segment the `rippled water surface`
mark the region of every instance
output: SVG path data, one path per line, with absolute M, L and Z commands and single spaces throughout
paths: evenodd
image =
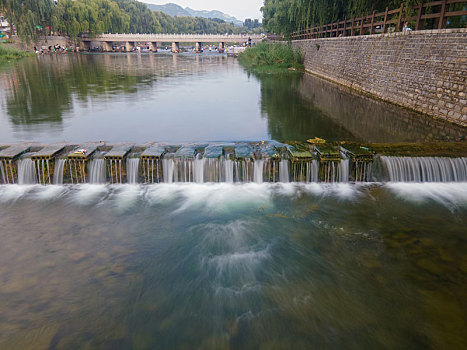
M 412 184 L 395 183 L 367 185 L 274 184 L 185 184 L 142 186 L 123 185 L 51 186 L 0 185 L 0 349 L 77 349 L 88 348 L 111 349 L 123 348 L 146 349 L 286 349 L 460 349 L 466 347 L 467 244 L 465 234 L 467 219 L 467 184 Z
M 0 185 L 0 349 L 457 349 L 467 348 L 467 183 L 255 184 L 198 184 L 37 186 L 33 185 Z M 275 75 L 257 76 L 248 74 L 235 59 L 215 54 L 193 55 L 83 54 L 37 57 L 0 67 L 0 144 L 23 141 L 70 142 L 100 141 L 144 143 L 148 141 L 186 142 L 264 140 L 304 140 L 316 136 L 331 140 L 382 142 L 464 140 L 466 129 L 426 118 L 362 96 L 309 75 Z
M 0 67 L 0 144 L 23 141 L 66 142 L 102 141 L 117 142 L 129 141 L 141 143 L 149 141 L 184 142 L 205 141 L 286 140 L 305 140 L 316 136 L 330 140 L 352 140 L 364 142 L 385 142 L 451 140 L 465 139 L 465 128 L 414 114 L 394 106 L 357 95 L 348 90 L 308 75 L 288 74 L 255 76 L 248 74 L 238 63 L 236 59 L 216 54 L 191 55 L 149 54 L 81 54 L 37 57 Z

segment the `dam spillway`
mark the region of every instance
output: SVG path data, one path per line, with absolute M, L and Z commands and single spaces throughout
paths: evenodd
M 411 148 L 411 146 L 359 145 L 354 143 L 292 142 L 260 141 L 261 142 L 190 143 L 174 145 L 157 143 L 141 145 L 123 143 L 119 144 L 108 144 L 101 142 L 78 144 L 67 144 L 63 143 L 46 145 L 20 144 L 0 146 L 0 184 L 106 184 L 202 183 L 219 182 L 232 183 L 321 182 L 467 182 L 467 154 L 463 144 L 457 144 L 448 152 L 440 153 L 439 149 L 445 150 L 451 146 Z

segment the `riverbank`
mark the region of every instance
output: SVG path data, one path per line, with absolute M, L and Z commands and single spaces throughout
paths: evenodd
M 19 59 L 26 57 L 30 57 L 35 55 L 34 53 L 21 50 L 15 47 L 9 46 L 5 44 L 0 44 L 0 63 Z
M 366 36 L 296 40 L 292 42 L 293 47 L 303 53 L 305 69 L 317 76 L 348 87 L 365 94 L 429 116 L 448 121 L 463 126 L 467 126 L 467 104 L 465 96 L 465 83 L 463 78 L 467 73 L 466 47 L 467 29 L 452 29 L 428 30 L 387 34 L 378 34 Z
M 250 48 L 239 54 L 238 59 L 241 64 L 250 71 L 257 73 L 281 73 L 289 71 L 297 71 L 304 72 L 303 57 L 299 50 L 294 50 L 292 46 L 287 44 L 267 43 L 259 43 L 254 47 Z

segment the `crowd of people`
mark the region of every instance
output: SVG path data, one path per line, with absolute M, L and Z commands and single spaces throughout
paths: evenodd
M 45 45 L 38 47 L 39 46 L 34 46 L 34 52 L 37 54 L 41 55 L 55 53 L 62 53 L 77 52 L 79 51 L 79 47 L 74 47 L 73 45 L 67 46 L 69 45 L 62 45 L 57 44 L 53 45 L 49 45 L 49 46 Z

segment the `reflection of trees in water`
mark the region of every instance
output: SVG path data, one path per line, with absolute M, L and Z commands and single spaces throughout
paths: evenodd
M 49 123 L 57 124 L 62 122 L 63 113 L 72 110 L 74 100 L 88 102 L 89 98 L 98 98 L 102 100 L 110 100 L 116 95 L 134 94 L 139 90 L 152 87 L 155 81 L 162 77 L 172 76 L 176 74 L 197 74 L 206 70 L 206 66 L 199 58 L 128 54 L 128 55 L 109 54 L 103 55 L 63 55 L 38 57 L 37 60 L 25 60 L 12 67 L 6 75 L 6 86 L 5 90 L 6 108 L 12 123 L 18 125 Z M 225 63 L 223 57 L 213 57 L 205 61 L 211 66 L 218 66 Z
M 284 140 L 302 140 L 315 136 L 331 140 L 352 140 L 364 142 L 406 142 L 440 140 L 458 140 L 465 137 L 465 129 L 455 125 L 411 112 L 393 105 L 372 99 L 354 92 L 350 90 L 307 74 L 301 75 L 290 75 L 261 76 L 262 110 L 267 114 L 269 123 L 269 132 L 273 139 Z
M 450 123 L 424 116 L 396 106 L 359 94 L 348 88 L 333 84 L 306 73 L 297 89 L 297 93 L 308 103 L 323 111 L 336 123 L 350 131 L 359 139 L 371 142 L 407 142 L 440 140 L 444 141 L 461 139 L 465 133 L 465 129 Z
M 295 91 L 303 78 L 300 74 L 281 74 L 279 75 L 262 75 L 258 77 L 261 82 L 261 104 L 262 112 L 266 114 L 268 118 L 268 130 L 272 139 L 279 140 L 305 140 L 316 136 L 330 140 L 351 140 L 355 138 L 351 133 L 328 117 L 324 112 L 313 105 L 305 102 Z

